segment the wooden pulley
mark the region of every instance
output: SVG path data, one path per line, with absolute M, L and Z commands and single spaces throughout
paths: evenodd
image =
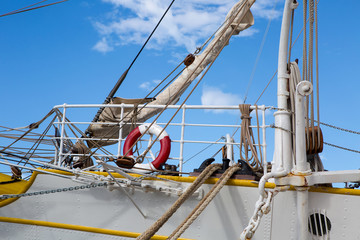
M 184 62 L 185 66 L 189 66 L 194 62 L 195 58 L 196 57 L 192 54 L 188 54 L 186 58 L 185 57 Z
M 323 150 L 323 135 L 320 127 L 318 126 L 314 126 L 314 128 L 310 127 L 305 130 L 306 138 L 306 150 L 308 155 L 313 154 L 321 153 Z
M 135 164 L 135 162 L 133 158 L 128 156 L 120 156 L 115 162 L 117 166 L 124 168 L 131 169 Z
M 11 168 L 12 176 L 11 178 L 14 179 L 21 179 L 22 177 L 22 173 L 21 171 L 18 167 L 14 166 L 9 167 Z

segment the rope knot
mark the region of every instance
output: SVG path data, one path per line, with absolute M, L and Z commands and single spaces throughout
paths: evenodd
M 244 119 L 250 119 L 253 118 L 248 115 L 244 114 L 243 114 L 241 117 L 242 121 Z

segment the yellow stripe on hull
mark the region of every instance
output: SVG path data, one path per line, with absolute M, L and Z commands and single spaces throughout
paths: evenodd
M 31 177 L 28 181 L 21 180 L 17 182 L 5 184 L 0 185 L 0 195 L 9 194 L 21 194 L 26 192 L 31 186 L 35 180 L 38 174 L 44 174 L 39 172 L 34 172 Z M 332 194 L 353 195 L 360 196 L 360 190 L 356 189 L 335 188 L 327 187 L 317 187 L 311 186 L 309 192 L 327 193 Z M 234 186 L 247 187 L 258 188 L 258 183 L 252 180 L 230 179 L 226 185 Z M 179 182 L 187 182 L 192 183 L 197 178 L 195 177 L 164 176 L 159 175 L 159 177 Z M 19 198 L 8 198 L 10 199 L 0 200 L 0 208 L 9 204 L 13 202 Z M 59 174 L 68 175 L 72 175 L 71 173 L 63 171 L 57 170 L 42 169 L 42 170 Z M 8 181 L 11 180 L 10 176 L 4 174 L 0 174 L 0 182 Z M 206 184 L 214 184 L 220 179 L 216 178 L 211 178 L 205 181 Z M 276 184 L 272 183 L 266 183 L 265 188 L 274 188 Z M 105 172 L 92 172 L 90 173 L 95 174 L 107 176 L 108 174 Z M 119 174 L 113 173 L 114 177 L 119 178 L 124 178 Z M 129 174 L 135 177 L 142 176 L 135 174 Z M 144 178 L 147 180 L 157 180 L 150 178 Z M 294 187 L 289 189 L 294 190 Z
M 115 230 L 92 227 L 78 225 L 59 223 L 44 221 L 15 218 L 5 217 L 0 217 L 0 222 L 14 223 L 19 224 L 32 225 L 46 227 L 63 229 L 79 231 L 95 233 L 100 234 L 112 235 L 117 236 L 133 238 L 137 238 L 141 233 L 130 232 L 124 231 Z M 159 235 L 155 235 L 150 239 L 155 240 L 165 240 L 169 237 Z M 179 240 L 190 240 L 192 239 L 183 238 L 179 238 Z

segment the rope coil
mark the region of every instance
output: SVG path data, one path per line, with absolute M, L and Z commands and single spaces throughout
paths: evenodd
M 241 128 L 240 151 L 240 159 L 246 161 L 251 168 L 255 171 L 258 171 L 262 169 L 262 164 L 261 166 L 262 159 L 261 161 L 262 157 L 261 147 L 259 147 L 260 158 L 259 160 L 258 153 L 252 129 L 250 126 L 251 124 L 251 119 L 250 114 L 251 110 L 250 108 L 251 104 L 240 104 L 239 107 L 241 114 L 242 123 L 241 124 Z M 257 128 L 258 130 L 258 139 L 260 139 L 259 136 L 259 126 Z M 259 125 L 258 119 L 258 115 L 257 117 L 257 121 L 258 125 Z M 256 110 L 256 116 L 257 114 L 257 108 Z M 250 156 L 249 152 L 251 152 Z

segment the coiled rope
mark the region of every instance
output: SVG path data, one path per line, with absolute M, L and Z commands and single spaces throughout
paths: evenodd
M 251 110 L 250 108 L 251 104 L 241 104 L 239 106 L 241 113 L 241 117 L 242 121 L 241 126 L 240 151 L 240 159 L 241 159 L 247 162 L 251 168 L 255 171 L 261 170 L 262 168 L 261 161 L 262 163 L 262 156 L 261 147 L 259 147 L 260 158 L 259 158 L 252 129 L 250 126 L 251 124 L 251 119 L 250 114 Z M 256 111 L 257 120 L 258 128 L 257 126 L 258 132 L 258 139 L 260 139 L 259 134 L 259 125 L 257 113 L 257 108 Z M 249 152 L 251 152 L 250 156 Z

